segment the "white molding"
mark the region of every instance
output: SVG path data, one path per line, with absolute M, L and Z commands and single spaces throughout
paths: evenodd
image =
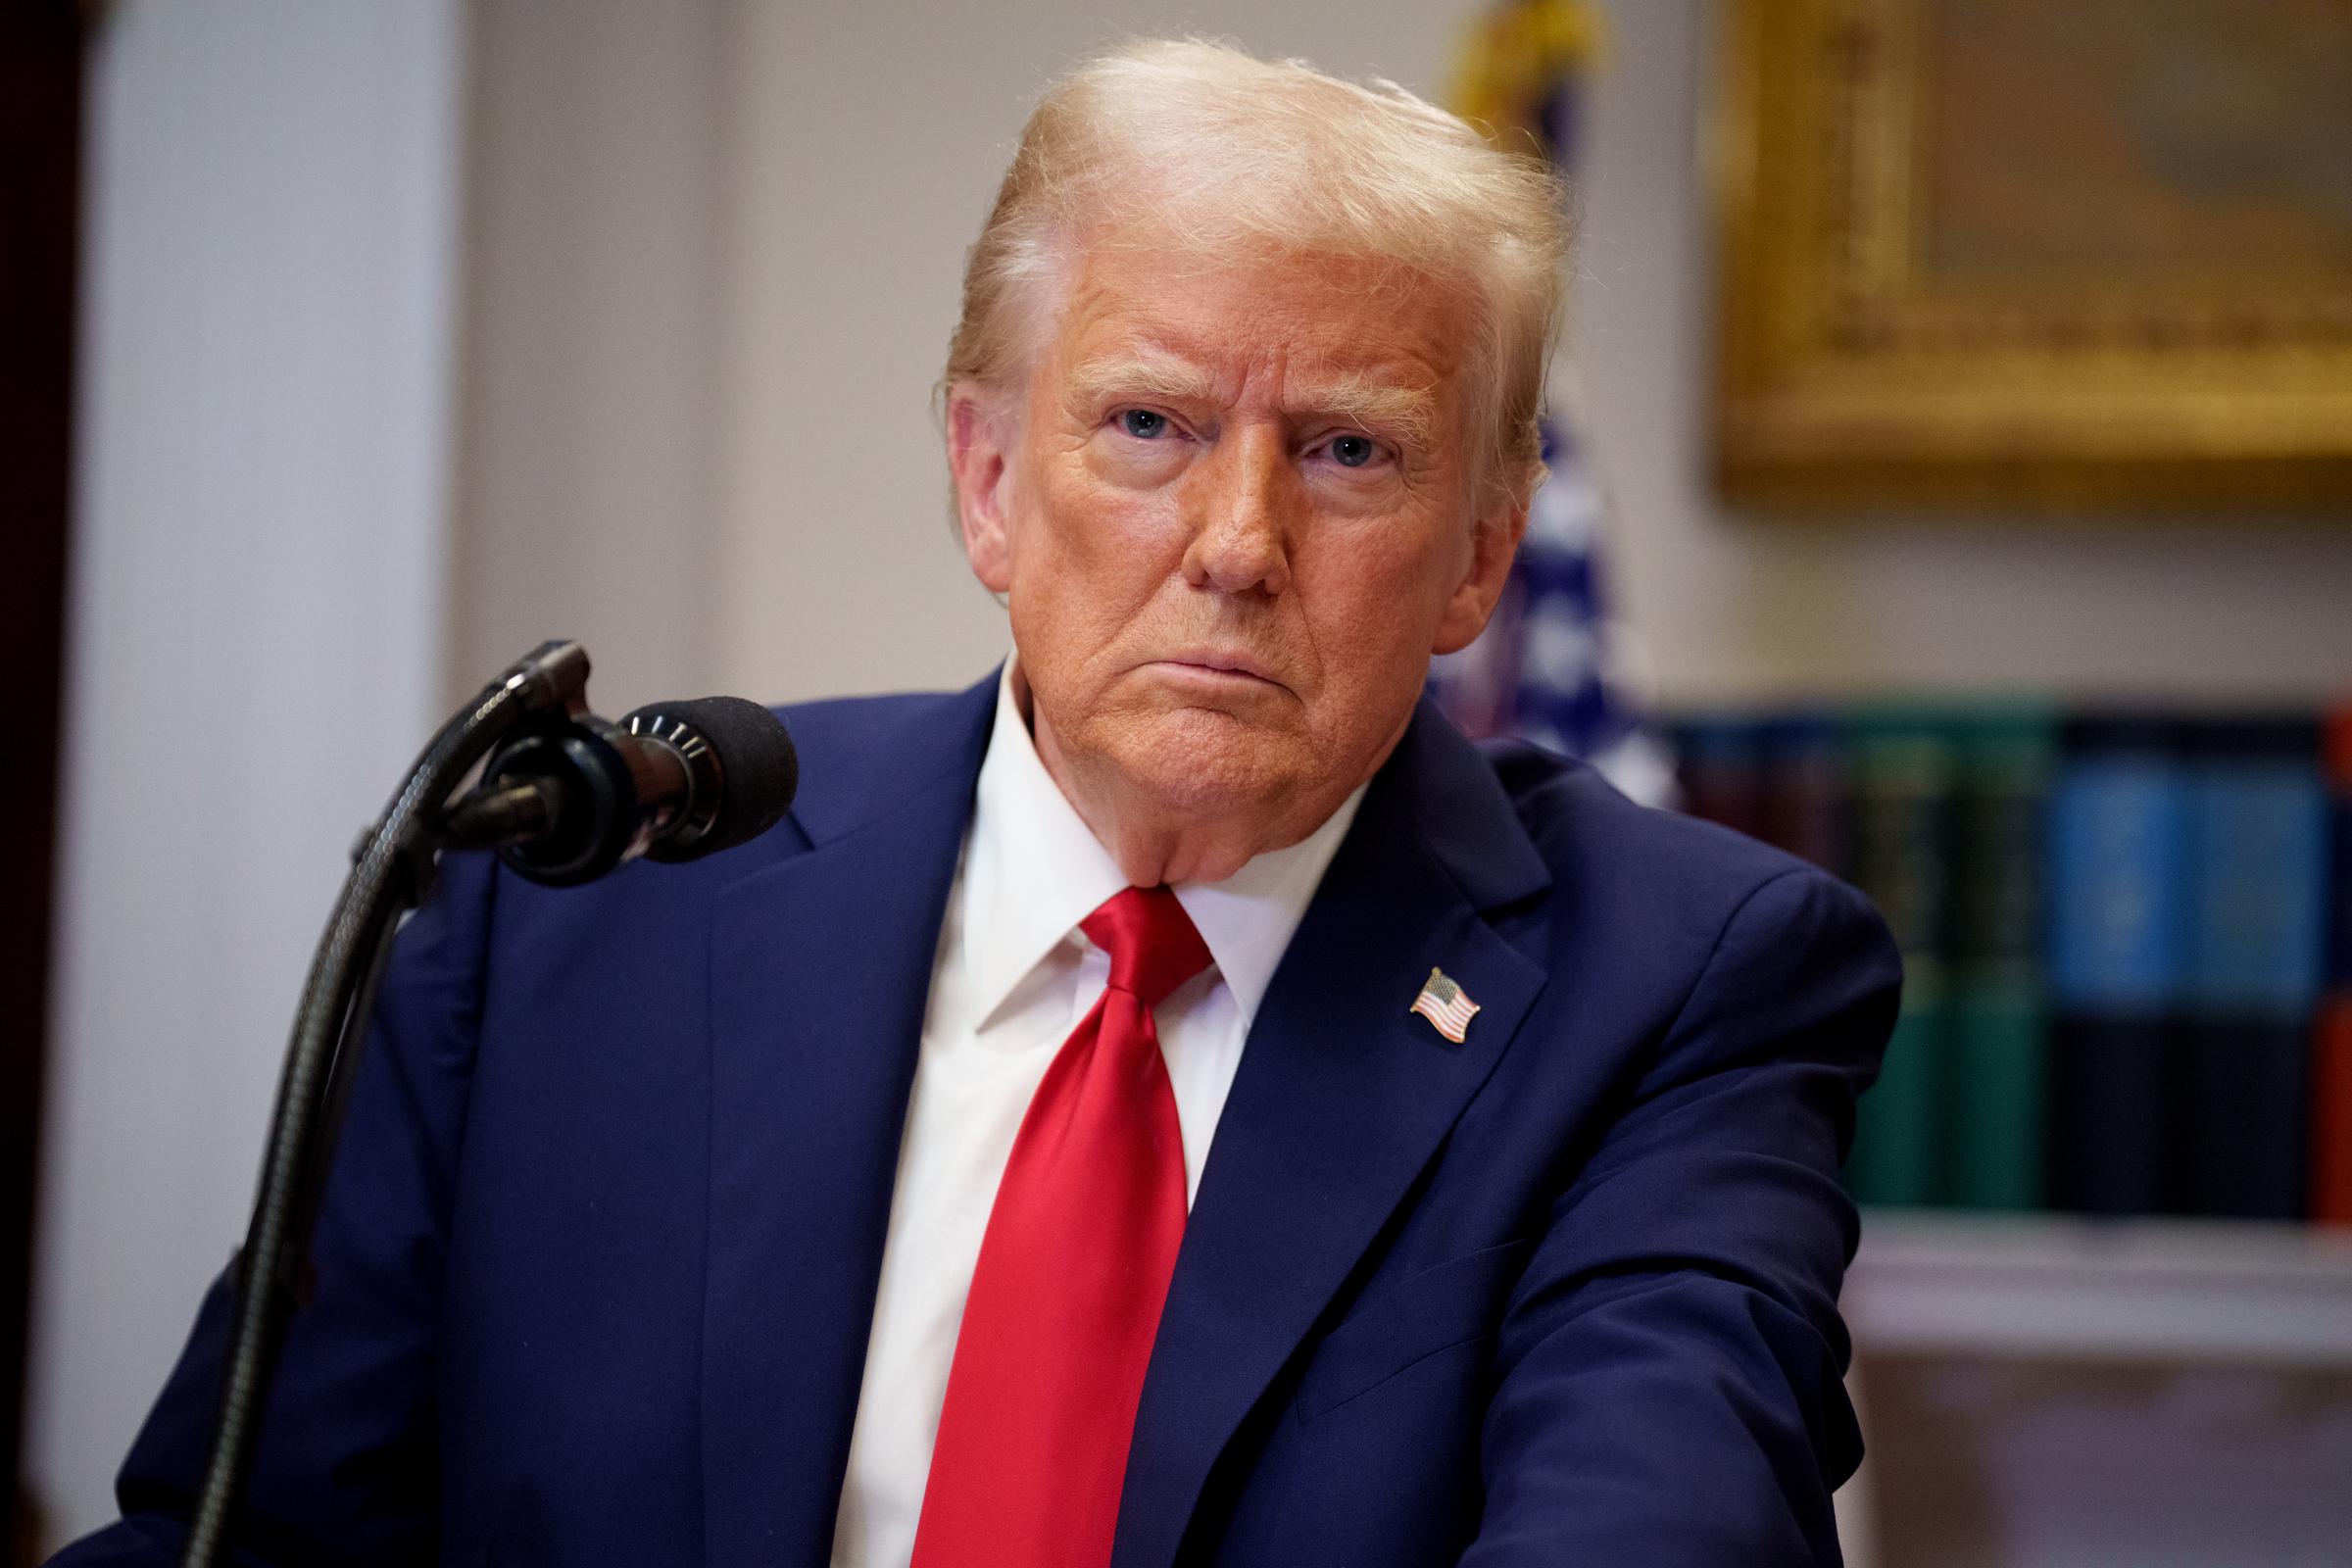
M 1847 1279 L 1842 1305 L 1859 1353 L 1971 1353 L 2023 1358 L 2240 1362 L 2352 1368 L 2352 1235 L 2294 1224 L 2161 1219 L 2104 1221 L 2055 1216 L 1992 1216 L 1876 1210 L 1866 1215 L 1862 1245 Z

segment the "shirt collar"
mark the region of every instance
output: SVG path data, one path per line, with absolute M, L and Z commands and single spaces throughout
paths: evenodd
M 992 1015 L 1028 974 L 1097 907 L 1128 885 L 1124 875 L 1045 769 L 1021 713 L 1013 660 L 1008 659 L 1002 675 L 990 743 L 977 780 L 974 818 L 966 857 L 963 941 L 980 1020 Z M 1285 951 L 1361 803 L 1366 788 L 1360 785 L 1319 828 L 1296 845 L 1259 855 L 1223 882 L 1178 884 L 1174 892 L 1200 934 L 1246 1024 L 1252 1019 Z
M 977 1021 L 994 1014 L 1020 982 L 1094 909 L 1128 884 L 1115 861 L 1092 834 L 1044 767 L 1019 710 L 1013 662 L 1008 659 L 1002 673 L 993 729 L 977 781 L 973 821 L 966 855 L 963 940 Z

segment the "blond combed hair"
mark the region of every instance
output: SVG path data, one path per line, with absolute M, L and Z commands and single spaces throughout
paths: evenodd
M 1567 238 L 1560 186 L 1541 160 L 1495 149 L 1466 122 L 1385 79 L 1361 84 L 1327 75 L 1301 61 L 1265 61 L 1219 42 L 1188 39 L 1134 42 L 1086 62 L 1052 85 L 1031 115 L 965 271 L 960 318 L 951 343 L 943 388 L 1007 389 L 1022 379 L 1042 346 L 1078 249 L 1122 234 L 1180 244 L 1208 258 L 1266 247 L 1387 261 L 1478 295 L 1480 337 L 1472 363 L 1488 390 L 1477 471 L 1522 505 L 1541 475 L 1540 417 L 1550 344 L 1559 314 Z

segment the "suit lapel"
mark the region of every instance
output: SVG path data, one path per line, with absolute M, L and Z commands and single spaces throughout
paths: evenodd
M 713 911 L 710 1218 L 704 1368 L 706 1560 L 716 1568 L 825 1561 L 854 1422 L 904 1123 L 945 900 L 953 879 L 994 704 L 993 678 L 887 735 L 858 735 L 838 751 L 810 756 L 810 788 L 794 813 L 813 847 L 725 890 Z
M 1494 934 L 1481 912 L 1541 891 L 1549 878 L 1485 760 L 1426 706 L 1374 785 L 1284 958 L 1255 1021 L 1212 1144 L 1159 1328 L 1134 1435 L 1113 1560 L 1118 1568 L 1162 1568 L 1173 1562 L 1212 1463 L 1362 1258 L 1503 1052 L 1544 984 L 1544 972 Z M 1443 967 L 1481 1007 L 1458 1046 L 1407 1010 L 1433 965 Z

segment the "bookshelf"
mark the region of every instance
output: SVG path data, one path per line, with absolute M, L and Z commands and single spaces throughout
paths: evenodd
M 2088 708 L 1958 694 L 1685 714 L 1670 722 L 1686 808 L 1775 843 L 1851 880 L 1877 902 L 1907 960 L 1905 1001 L 1878 1082 L 1863 1102 L 1845 1177 L 1866 1209 L 1863 1236 L 1842 1299 L 1855 1349 L 1849 1384 L 1870 1455 L 1837 1501 L 1853 1568 L 2210 1568 L 2213 1563 L 2352 1567 L 2352 703 L 2328 712 Z
M 1952 695 L 1686 713 L 1669 721 L 1686 809 L 1775 843 L 1850 880 L 1877 903 L 1906 959 L 1905 1001 L 1879 1080 L 1862 1104 L 1846 1173 L 1851 1190 L 1869 1205 L 2352 1221 L 2352 702 L 2331 710 L 2070 708 L 2032 699 Z M 2081 1247 L 2006 1233 L 2053 1269 Z M 2141 1254 L 2133 1239 L 2107 1239 L 2121 1268 Z M 2239 1265 L 2241 1244 L 2205 1238 Z
M 1841 1300 L 1859 1353 L 1963 1354 L 2078 1360 L 2202 1361 L 2352 1368 L 2352 1232 L 2294 1223 L 2159 1218 L 2101 1220 L 2053 1215 L 1989 1215 L 1938 1210 L 1874 1210 L 1865 1215 L 1863 1238 Z
M 2014 1568 L 2130 1563 L 2134 1568 L 2352 1562 L 2352 1231 L 2292 1223 L 2171 1218 L 2088 1219 L 2074 1216 L 1871 1208 L 1841 1302 L 1856 1347 L 1849 1384 L 1872 1452 L 1837 1501 L 1849 1568 Z

